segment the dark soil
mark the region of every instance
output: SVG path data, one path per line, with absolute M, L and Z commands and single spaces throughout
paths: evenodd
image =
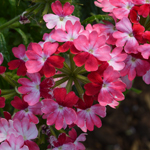
M 107 106 L 107 115 L 106 117 L 102 119 L 102 127 L 99 129 L 95 127 L 95 130 L 92 132 L 88 132 L 87 141 L 83 144 L 86 146 L 86 150 L 150 150 L 150 86 L 145 84 L 142 80 L 141 78 L 137 78 L 134 83 L 133 87 L 143 91 L 142 92 L 141 94 L 136 94 L 135 92 L 131 91 L 126 95 L 126 99 L 120 103 L 119 107 L 115 109 L 113 109 Z

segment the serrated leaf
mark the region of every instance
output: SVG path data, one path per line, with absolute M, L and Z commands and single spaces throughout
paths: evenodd
M 27 45 L 28 43 L 28 39 L 25 33 L 19 28 L 14 28 L 21 36 L 23 40 L 24 45 Z
M 138 89 L 132 87 L 131 90 L 138 94 L 140 94 L 142 91 Z
M 11 61 L 10 60 L 10 56 L 6 46 L 6 43 L 4 35 L 0 32 L 0 51 L 3 55 L 7 62 Z
M 109 21 L 113 21 L 113 18 L 107 15 L 94 15 L 90 17 L 89 17 L 83 21 L 82 20 L 82 24 L 94 23 L 92 22 L 96 21 L 106 20 Z

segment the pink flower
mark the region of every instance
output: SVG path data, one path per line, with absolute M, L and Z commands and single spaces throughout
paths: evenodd
M 32 80 L 30 80 L 26 78 L 20 78 L 18 81 L 18 83 L 22 84 L 22 86 L 18 88 L 18 91 L 23 94 L 25 94 L 24 99 L 24 101 L 28 103 L 28 105 L 32 105 L 30 106 L 34 105 L 39 102 L 40 96 L 40 89 L 41 77 L 39 73 L 35 73 L 33 74 L 27 74 L 27 76 Z
M 10 121 L 12 120 L 8 121 L 4 118 L 0 118 L 0 142 L 1 142 L 7 139 L 8 132 L 11 127 L 12 129 L 13 124 L 12 126 L 12 121 Z
M 0 66 L 0 70 L 0 74 L 2 74 L 6 71 L 6 67 L 2 66 Z M 3 56 L 3 55 L 4 54 L 0 53 L 0 65 L 3 63 L 3 58 L 4 60 Z
M 41 38 L 45 41 L 43 43 L 42 41 L 37 44 L 41 44 L 39 45 L 43 48 L 45 43 L 47 42 L 51 42 L 51 43 L 55 42 L 54 38 L 53 40 L 51 36 L 54 34 L 55 30 L 53 30 L 48 34 L 49 33 L 44 33 L 43 38 Z
M 23 100 L 22 101 L 19 97 L 15 96 L 14 98 L 15 99 L 11 101 L 11 105 L 15 108 L 21 110 L 21 111 L 16 112 L 13 118 L 13 120 L 17 119 L 21 120 L 25 117 L 26 117 L 30 120 L 29 121 L 34 123 L 37 124 L 39 123 L 39 121 L 38 117 L 34 116 L 37 115 L 42 115 L 41 108 L 41 102 L 39 102 L 36 104 L 32 106 L 29 106 L 28 103 Z
M 43 105 L 42 110 L 42 111 L 45 115 L 44 114 L 43 118 L 47 118 L 47 125 L 51 125 L 55 124 L 55 128 L 58 130 L 60 130 L 62 128 L 66 128 L 67 125 L 70 125 L 75 122 L 76 118 L 76 113 L 74 109 L 72 107 L 77 103 L 78 99 L 74 92 L 68 92 L 70 93 L 66 94 L 66 89 L 64 88 L 56 88 L 54 91 L 54 98 L 57 100 L 55 101 L 51 99 L 46 99 L 42 100 Z
M 111 58 L 109 54 L 110 54 L 110 48 L 109 46 L 105 44 L 106 40 L 105 36 L 98 36 L 98 33 L 95 31 L 94 31 L 90 33 L 88 37 L 87 37 L 84 35 L 79 35 L 79 37 L 78 38 L 74 40 L 74 44 L 77 49 L 78 50 L 80 51 L 73 59 L 75 63 L 78 67 L 80 67 L 85 64 L 85 69 L 88 71 L 96 71 L 98 69 L 99 61 L 106 61 L 110 59 Z
M 69 134 L 70 137 L 66 137 L 66 141 L 74 143 L 75 147 L 75 150 L 85 150 L 85 146 L 81 143 L 80 142 L 80 141 L 84 142 L 86 139 L 85 135 L 87 135 L 87 133 L 84 133 L 80 134 L 77 138 L 77 133 L 73 127 L 72 130 L 70 130 L 68 134 Z
M 124 92 L 126 87 L 126 85 L 121 81 L 119 72 L 114 70 L 110 65 L 106 70 L 104 70 L 103 74 L 102 72 L 103 80 L 100 73 L 98 73 L 101 72 L 101 66 L 97 72 L 93 72 L 88 75 L 88 79 L 93 83 L 89 83 L 84 86 L 84 87 L 86 90 L 86 94 L 91 96 L 97 94 L 98 94 L 98 102 L 103 106 L 109 105 L 111 106 L 114 101 L 120 101 L 124 99 L 124 96 L 122 92 Z
M 24 140 L 22 136 L 21 135 L 17 137 L 15 137 L 12 133 L 9 138 L 10 139 L 6 139 L 8 140 L 6 141 L 2 143 L 1 142 L 0 149 L 3 150 L 29 150 L 29 148 L 25 145 L 24 144 Z
M 98 7 L 103 8 L 101 9 L 105 12 L 112 12 L 114 8 L 117 8 L 109 2 L 111 1 L 109 0 L 96 0 L 98 1 L 94 1 L 94 4 Z
M 150 84 L 150 69 L 145 73 L 147 74 L 144 74 L 142 78 L 143 78 L 143 80 L 146 84 Z
M 46 23 L 47 28 L 51 29 L 55 27 L 55 29 L 61 29 L 65 30 L 65 25 L 68 20 L 70 20 L 73 24 L 75 21 L 79 21 L 79 18 L 75 17 L 76 16 L 71 16 L 71 14 L 72 14 L 74 10 L 74 6 L 72 5 L 69 4 L 71 3 L 66 2 L 62 8 L 62 6 L 61 2 L 57 0 L 58 1 L 53 2 L 51 5 L 52 11 L 57 15 L 51 14 L 47 14 L 43 16 L 44 21 L 47 23 L 47 25 Z
M 134 5 L 135 4 L 131 1 L 133 0 L 118 0 L 120 1 L 116 0 L 109 0 L 112 5 L 116 7 L 116 8 L 113 9 L 113 14 L 117 17 L 115 18 L 122 19 L 124 17 L 128 17 L 129 14 L 131 9 Z
M 75 48 L 73 44 L 74 39 L 77 39 L 79 35 L 83 30 L 83 26 L 80 25 L 82 24 L 78 21 L 76 21 L 73 25 L 72 23 L 69 19 L 66 23 L 65 27 L 66 31 L 64 31 L 61 29 L 59 29 L 55 30 L 54 34 L 52 36 L 53 39 L 59 42 L 67 42 L 65 43 L 58 48 L 59 51 L 61 52 L 65 52 L 70 48 L 72 52 L 72 48 L 74 50 Z
M 42 71 L 47 78 L 53 76 L 55 73 L 55 67 L 60 68 L 64 67 L 63 66 L 63 62 L 66 60 L 63 57 L 59 56 L 50 56 L 55 53 L 58 47 L 58 43 L 54 43 L 46 42 L 44 45 L 43 50 L 42 52 L 42 48 L 39 44 L 35 43 L 32 43 L 32 50 L 27 50 L 26 55 L 27 55 L 29 59 L 26 63 L 27 71 L 29 73 L 35 73 L 41 71 Z
M 125 63 L 123 61 L 127 58 L 127 54 L 122 52 L 123 48 L 119 47 L 115 47 L 117 48 L 114 48 L 110 54 L 111 58 L 112 59 L 108 60 L 109 67 L 110 66 L 112 66 L 114 70 L 120 71 L 121 70 L 125 67 Z
M 13 122 L 13 126 L 15 130 L 18 134 L 18 135 L 22 135 L 24 139 L 24 141 L 29 140 L 31 140 L 37 138 L 38 132 L 38 131 L 35 124 L 29 121 L 29 119 L 25 117 L 25 119 L 24 117 L 21 121 L 17 119 L 16 118 Z
M 128 76 L 129 80 L 131 81 L 137 76 L 135 75 L 139 76 L 143 76 L 149 69 L 150 64 L 145 60 L 143 60 L 137 57 L 139 56 L 135 55 L 135 56 L 128 55 L 125 61 L 123 62 L 125 62 L 125 66 L 123 70 L 120 71 L 121 76 L 129 75 Z
M 80 127 L 82 131 L 87 132 L 87 130 L 92 131 L 94 130 L 94 125 L 96 125 L 99 129 L 102 125 L 100 118 L 97 116 L 104 117 L 106 116 L 106 108 L 103 106 L 98 105 L 100 104 L 96 104 L 92 106 L 93 102 L 93 98 L 88 96 L 84 95 L 84 102 L 80 99 L 78 103 L 78 106 L 76 106 L 80 109 L 77 110 L 77 119 L 75 123 L 78 127 Z
M 141 52 L 141 53 L 143 57 L 143 58 L 148 59 L 149 59 L 150 53 L 150 44 L 149 44 L 145 43 L 147 44 L 141 45 L 138 47 L 138 51 Z
M 8 64 L 10 70 L 14 70 L 14 69 L 18 68 L 17 73 L 18 76 L 25 76 L 27 71 L 25 64 L 25 63 L 28 59 L 25 53 L 26 51 L 26 49 L 24 45 L 22 44 L 21 44 L 17 47 L 12 48 L 12 51 L 15 57 L 18 58 L 18 59 L 10 61 Z
M 75 145 L 71 142 L 66 141 L 66 137 L 67 138 L 65 133 L 61 133 L 60 135 L 59 133 L 58 140 L 57 140 L 55 136 L 50 136 L 50 141 L 49 139 L 51 146 L 51 148 L 54 148 L 51 150 L 61 150 L 59 149 L 64 150 L 76 150 L 75 147 Z
M 117 40 L 116 45 L 118 47 L 123 47 L 124 45 L 124 49 L 126 53 L 134 53 L 136 54 L 138 52 L 137 49 L 139 45 L 138 42 L 134 36 L 134 29 L 132 29 L 132 25 L 128 18 L 124 18 L 116 24 L 116 27 L 118 31 L 117 31 L 113 33 L 114 38 L 118 39 Z

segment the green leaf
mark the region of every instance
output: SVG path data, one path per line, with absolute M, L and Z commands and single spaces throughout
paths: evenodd
M 142 91 L 138 89 L 132 87 L 131 90 L 138 94 L 140 94 Z
M 19 28 L 14 28 L 21 36 L 23 40 L 24 45 L 27 45 L 28 43 L 28 39 L 25 33 Z
M 9 2 L 11 6 L 11 12 L 13 15 L 14 17 L 16 14 L 16 0 L 9 0 Z
M 10 60 L 10 56 L 6 46 L 6 43 L 4 35 L 0 32 L 0 51 L 4 56 L 4 57 L 8 63 Z
M 89 17 L 83 21 L 82 20 L 82 24 L 94 23 L 92 22 L 96 21 L 97 21 L 97 22 L 102 20 L 113 21 L 113 18 L 107 15 L 94 15 L 90 17 Z

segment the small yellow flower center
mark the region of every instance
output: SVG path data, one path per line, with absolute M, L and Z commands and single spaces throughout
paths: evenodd
M 63 21 L 64 17 L 59 17 L 60 21 Z
M 91 50 L 90 48 L 89 53 L 91 53 L 92 55 L 93 51 L 92 48 Z

